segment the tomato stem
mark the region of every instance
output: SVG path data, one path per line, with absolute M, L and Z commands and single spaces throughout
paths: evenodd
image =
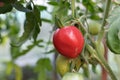
M 71 0 L 71 4 L 72 14 L 73 18 L 75 18 L 75 0 Z
M 104 12 L 104 15 L 102 23 L 101 30 L 98 35 L 98 42 L 101 42 L 103 38 L 105 30 L 104 27 L 106 23 L 106 18 L 108 17 L 110 8 L 111 0 L 106 0 L 106 4 Z
M 97 56 L 96 54 L 97 58 L 97 59 L 104 68 L 109 74 L 112 80 L 117 80 L 117 79 L 110 67 L 107 63 L 105 59 L 104 59 L 102 55 L 101 57 L 99 50 L 97 50 Z
M 87 44 L 86 45 L 87 49 L 91 54 L 92 52 L 92 54 L 98 61 L 101 65 L 101 66 L 105 67 L 104 68 L 109 74 L 112 80 L 117 80 L 117 79 L 110 67 L 107 63 L 103 56 L 101 55 L 99 49 L 96 47 L 100 45 L 97 44 L 95 48 L 96 50 L 93 49 L 93 47 Z
M 56 26 L 60 28 L 64 27 L 61 21 L 57 16 L 56 14 L 55 16 L 55 22 Z
M 106 18 L 108 17 L 110 8 L 111 2 L 111 0 L 106 0 L 106 4 L 104 12 L 104 15 L 102 23 L 102 28 L 103 30 L 106 23 Z

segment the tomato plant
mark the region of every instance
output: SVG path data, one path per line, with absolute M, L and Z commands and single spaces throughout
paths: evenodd
M 53 43 L 58 52 L 63 55 L 69 58 L 74 58 L 78 56 L 81 52 L 83 48 L 84 44 L 84 38 L 81 32 L 74 26 L 66 26 L 62 28 L 56 30 L 53 36 Z
M 83 76 L 89 80 L 96 80 L 92 74 L 90 73 L 93 71 L 95 75 L 98 64 L 99 65 L 106 71 L 101 71 L 103 72 L 107 71 L 106 72 L 110 77 L 113 80 L 117 80 L 118 75 L 117 77 L 117 72 L 114 73 L 114 69 L 109 64 L 106 59 L 108 57 L 104 57 L 104 55 L 112 55 L 106 52 L 109 50 L 113 53 L 118 54 L 120 54 L 120 29 L 119 25 L 120 19 L 120 9 L 119 4 L 120 6 L 120 1 L 118 0 L 62 0 L 8 0 L 1 0 L 0 3 L 0 41 L 1 45 L 0 46 L 0 50 L 2 43 L 8 42 L 10 43 L 9 47 L 10 59 L 11 60 L 6 63 L 6 75 L 11 75 L 11 73 L 15 71 L 15 73 L 13 73 L 15 76 L 13 80 L 22 80 L 23 75 L 22 77 L 22 67 L 17 64 L 16 63 L 16 59 L 17 61 L 19 57 L 23 56 L 29 52 L 35 47 L 37 47 L 41 49 L 46 49 L 43 51 L 37 52 L 37 50 L 33 53 L 40 53 L 40 55 L 37 55 L 39 58 L 34 66 L 32 64 L 32 67 L 36 70 L 34 70 L 37 75 L 37 79 L 36 77 L 35 80 L 46 80 L 50 78 L 49 80 L 57 80 L 58 76 L 56 74 L 60 74 L 60 75 L 63 80 L 83 80 Z M 19 12 L 23 13 L 25 17 L 24 24 L 20 25 L 22 18 L 18 19 Z M 46 32 L 49 28 L 51 29 L 49 38 L 47 38 L 45 34 L 40 33 L 42 30 L 42 32 Z M 56 53 L 52 57 L 53 62 L 52 64 L 50 58 L 45 58 L 48 56 L 45 56 L 51 53 Z M 54 77 L 54 79 L 48 76 L 49 72 L 53 73 Z M 40 34 L 46 38 L 45 40 L 40 38 L 39 35 Z M 46 4 L 40 4 L 35 1 L 44 1 L 42 2 Z M 45 25 L 46 23 L 52 25 L 52 27 Z M 105 77 L 101 79 L 107 80 L 107 75 L 106 77 L 102 76 L 103 77 Z M 46 55 L 41 58 L 41 54 Z M 31 43 L 26 45 L 27 41 Z M 41 28 L 44 28 L 47 27 L 45 30 Z M 78 70 L 82 70 L 84 72 L 82 72 Z M 3 79 L 0 78 L 0 80 L 5 80 Z M 81 76 L 82 74 L 82 77 L 78 77 Z M 103 75 L 102 72 L 101 75 Z M 97 75 L 100 76 L 100 74 Z M 57 57 L 55 56 L 58 55 Z M 112 58 L 108 59 L 109 60 Z M 111 62 L 114 63 L 116 62 Z M 1 62 L 0 65 L 2 64 Z

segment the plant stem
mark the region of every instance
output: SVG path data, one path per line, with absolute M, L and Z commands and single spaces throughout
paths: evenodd
M 104 27 L 106 23 L 106 18 L 108 17 L 110 8 L 111 0 L 106 0 L 105 10 L 104 11 L 104 15 L 103 19 L 100 33 L 98 35 L 98 43 L 99 43 L 96 47 L 96 48 L 98 59 L 101 64 L 104 68 L 103 70 L 104 72 L 104 69 L 108 72 L 111 77 L 112 80 L 117 80 L 116 76 L 114 74 L 108 64 L 107 65 L 105 59 L 101 56 L 99 50 L 97 48 L 98 45 L 100 45 L 100 43 L 102 40 L 105 32 Z M 106 75 L 107 77 L 107 74 Z M 104 78 L 103 77 L 103 79 L 104 79 Z
M 105 7 L 103 20 L 102 24 L 102 28 L 103 30 L 106 23 L 106 19 L 108 16 L 110 8 L 111 0 L 106 0 L 106 4 Z
M 57 27 L 61 28 L 65 27 L 64 26 L 61 21 L 57 16 L 56 14 L 55 17 L 55 23 Z
M 104 35 L 103 33 L 105 32 L 104 27 L 106 23 L 106 18 L 108 17 L 110 8 L 111 0 L 106 0 L 105 10 L 104 11 L 104 15 L 102 23 L 101 30 L 99 34 L 98 35 L 98 42 L 101 42 Z
M 99 62 L 104 68 L 108 73 L 110 76 L 112 80 L 117 80 L 116 76 L 115 75 L 108 64 L 107 63 L 103 56 L 101 54 L 99 48 L 98 50 L 98 46 L 101 44 L 96 44 L 96 48 L 95 46 L 96 50 L 96 55 L 95 53 L 96 57 L 96 58 Z
M 105 41 L 105 37 L 103 40 L 103 42 L 105 49 L 104 56 L 107 62 L 108 60 L 108 49 Z M 107 80 L 107 73 L 105 69 L 104 68 L 103 66 L 102 68 L 102 74 L 101 72 L 102 77 L 101 80 Z
M 86 44 L 87 49 L 98 61 L 101 65 L 102 66 L 103 66 L 106 71 L 107 71 L 110 76 L 112 80 L 117 80 L 117 79 L 110 67 L 107 63 L 103 56 L 101 55 L 99 49 L 96 47 L 100 45 L 98 45 L 97 44 L 95 48 L 97 49 L 92 49 L 94 48 L 90 46 L 91 45 Z
M 71 4 L 72 14 L 73 18 L 75 18 L 75 0 L 71 0 Z

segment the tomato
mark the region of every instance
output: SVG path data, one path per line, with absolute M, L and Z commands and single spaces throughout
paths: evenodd
M 62 80 L 84 80 L 82 75 L 80 73 L 76 72 L 68 72 L 70 73 L 66 73 L 63 77 Z
M 56 62 L 56 68 L 58 73 L 62 76 L 66 73 L 70 71 L 70 59 L 67 58 L 59 54 L 57 57 Z
M 78 56 L 81 52 L 83 48 L 84 44 L 84 38 L 82 34 L 79 29 L 74 26 L 66 26 L 62 28 L 56 30 L 53 36 L 53 43 L 57 51 L 64 56 L 68 57 L 69 58 L 74 58 Z
M 97 35 L 99 32 L 101 28 L 101 25 L 96 21 L 92 20 L 88 20 L 88 29 L 89 33 L 93 35 Z

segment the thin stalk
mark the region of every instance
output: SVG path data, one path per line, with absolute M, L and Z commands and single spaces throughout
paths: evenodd
M 110 8 L 111 2 L 111 0 L 106 0 L 106 4 L 104 12 L 104 15 L 102 23 L 102 28 L 103 30 L 106 23 L 106 18 L 108 17 Z
M 71 4 L 72 14 L 73 18 L 75 18 L 75 0 L 71 0 Z
M 101 27 L 101 31 L 100 32 L 98 35 L 98 42 L 101 42 L 104 35 L 103 33 L 105 32 L 104 27 L 106 23 L 106 18 L 108 17 L 110 8 L 111 2 L 111 0 L 106 0 L 105 10 L 104 11 L 104 15 Z
M 105 41 L 105 37 L 103 40 L 103 43 L 105 48 L 104 52 L 105 50 L 104 55 L 105 58 L 107 62 L 108 60 L 108 49 Z M 107 73 L 105 69 L 104 68 L 103 66 L 102 68 L 102 74 L 101 72 L 102 77 L 101 80 L 107 80 Z
M 55 25 L 60 28 L 63 28 L 64 26 L 61 21 L 57 16 L 56 14 L 55 16 Z

